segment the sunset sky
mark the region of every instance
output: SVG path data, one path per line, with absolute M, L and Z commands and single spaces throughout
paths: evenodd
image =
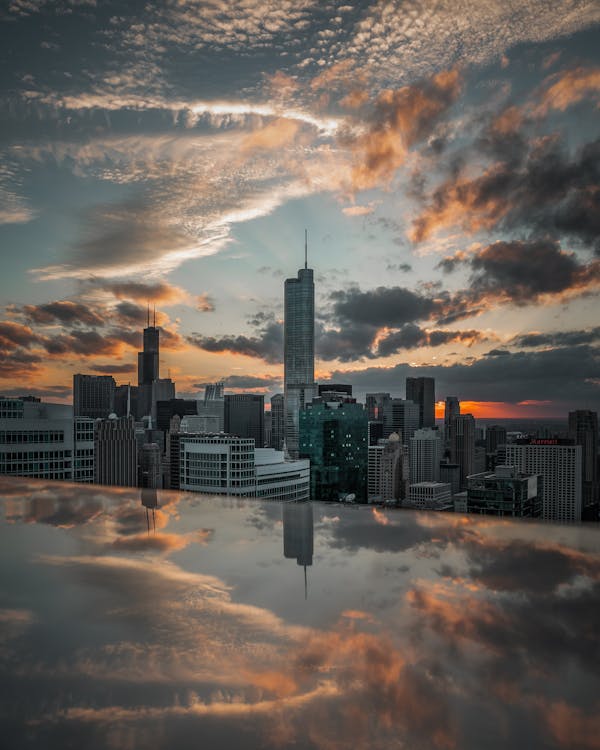
M 383 390 L 403 397 L 406 375 L 434 375 L 438 401 L 455 394 L 478 416 L 565 416 L 570 408 L 600 409 L 600 315 L 600 6 L 596 0 L 440 0 L 371 2 L 291 0 L 194 1 L 8 0 L 0 11 L 0 306 L 0 393 L 69 401 L 73 372 L 113 374 L 118 382 L 137 382 L 136 361 L 148 302 L 156 305 L 161 328 L 161 376 L 172 375 L 180 394 L 198 393 L 206 382 L 224 378 L 228 389 L 280 392 L 283 372 L 283 282 L 303 264 L 304 228 L 309 235 L 309 265 L 316 270 L 317 377 L 354 383 L 356 395 Z

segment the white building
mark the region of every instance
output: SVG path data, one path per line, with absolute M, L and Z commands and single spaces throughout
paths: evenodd
M 0 474 L 9 474 L 44 479 L 73 480 L 74 429 L 73 410 L 70 405 L 44 403 L 36 399 L 0 398 Z
M 527 475 L 541 474 L 542 478 L 542 518 L 557 521 L 580 521 L 582 508 L 582 447 L 570 443 L 570 441 L 557 439 L 534 439 L 526 443 L 509 443 L 506 447 L 506 463 L 515 467 L 517 471 Z
M 452 497 L 451 484 L 436 482 L 419 482 L 409 485 L 409 497 L 408 502 L 404 504 L 411 507 L 432 510 L 440 509 L 449 505 Z
M 283 452 L 265 448 L 254 449 L 254 439 L 222 434 L 201 434 L 179 433 L 179 489 L 214 494 L 223 494 L 279 500 L 304 500 L 310 497 L 310 463 L 307 459 L 286 461 Z
M 410 483 L 431 482 L 440 482 L 440 462 L 442 458 L 443 448 L 440 431 L 428 428 L 416 430 L 410 441 Z
M 409 464 L 407 452 L 401 442 L 398 433 L 392 433 L 388 439 L 380 439 L 377 444 L 368 446 L 368 502 L 377 502 L 392 503 L 402 500 L 406 497 L 408 489 Z

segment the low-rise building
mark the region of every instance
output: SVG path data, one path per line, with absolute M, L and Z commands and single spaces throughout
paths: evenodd
M 428 510 L 441 510 L 450 509 L 452 496 L 451 485 L 447 483 L 435 482 L 419 482 L 410 485 L 408 500 L 403 503 L 404 506 Z
M 467 512 L 501 516 L 538 518 L 542 516 L 542 476 L 537 474 L 527 475 L 517 472 L 514 466 L 497 466 L 495 473 L 484 472 L 469 476 L 467 480 Z

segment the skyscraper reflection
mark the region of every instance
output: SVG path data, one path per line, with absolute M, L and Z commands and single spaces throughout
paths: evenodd
M 155 488 L 143 488 L 141 491 L 141 502 L 146 510 L 147 531 L 149 537 L 151 525 L 155 535 L 156 533 L 156 525 L 155 510 L 159 507 L 157 491 Z M 150 522 L 150 517 L 152 520 L 152 525 Z
M 288 559 L 296 559 L 298 565 L 303 566 L 304 570 L 305 594 L 305 600 L 308 592 L 307 581 L 307 567 L 312 565 L 313 552 L 314 524 L 312 502 L 290 502 L 283 504 L 283 537 L 284 557 Z

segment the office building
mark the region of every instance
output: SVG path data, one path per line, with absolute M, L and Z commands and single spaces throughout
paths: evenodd
M 513 466 L 498 466 L 494 473 L 484 472 L 469 476 L 467 482 L 467 512 L 500 516 L 539 518 L 542 514 L 542 477 L 538 475 L 526 475 L 518 473 Z
M 73 480 L 74 429 L 73 408 L 69 405 L 50 403 L 24 398 L 8 398 L 0 397 L 0 473 L 42 479 Z
M 440 482 L 440 462 L 442 458 L 442 444 L 440 431 L 429 428 L 423 428 L 416 431 L 410 441 L 410 483 L 431 482 Z
M 114 406 L 113 412 L 120 417 L 132 415 L 136 415 L 139 411 L 138 406 L 138 396 L 139 390 L 138 386 L 132 386 L 128 384 L 117 386 L 115 391 Z
M 525 475 L 542 475 L 542 519 L 557 521 L 580 521 L 582 516 L 582 446 L 573 444 L 571 439 L 532 439 L 506 444 L 506 462 L 518 472 Z
M 283 449 L 284 435 L 284 394 L 275 394 L 271 399 L 271 439 L 270 441 L 271 447 L 278 451 Z
M 284 427 L 286 447 L 292 459 L 299 456 L 299 415 L 304 408 L 317 394 L 317 387 L 314 381 L 314 319 L 315 315 L 313 270 L 308 268 L 306 256 L 306 239 L 305 241 L 305 267 L 298 271 L 297 278 L 286 279 L 284 289 L 284 378 L 285 422 Z
M 460 492 L 460 467 L 458 464 L 454 464 L 447 462 L 440 462 L 440 475 L 439 482 L 450 484 L 453 497 Z
M 154 315 L 154 324 L 150 327 L 150 317 L 148 312 L 148 322 L 147 326 L 143 331 L 143 350 L 138 353 L 138 408 L 137 415 L 138 419 L 151 414 L 152 410 L 152 386 L 155 381 L 159 379 L 159 329 L 155 324 L 156 320 Z
M 112 376 L 103 375 L 73 374 L 73 417 L 107 418 L 114 410 L 116 383 Z
M 408 377 L 406 380 L 406 399 L 418 404 L 419 408 L 419 428 L 427 427 L 431 428 L 435 427 L 435 382 L 434 378 L 428 377 Z
M 408 446 L 413 435 L 418 428 L 419 420 L 419 406 L 411 401 L 398 398 L 386 399 L 383 405 L 383 426 L 384 438 L 388 438 L 393 433 L 398 433 L 403 444 Z
M 133 417 L 119 417 L 114 416 L 105 420 L 96 420 L 94 427 L 94 455 L 95 459 L 94 474 L 94 481 L 97 484 L 135 487 L 137 483 L 137 444 Z
M 444 425 L 444 449 L 448 456 L 450 453 L 450 436 L 451 424 L 454 417 L 460 415 L 460 402 L 456 396 L 447 396 L 445 400 Z
M 409 457 L 405 446 L 403 446 L 398 435 L 394 433 L 387 439 L 380 439 L 377 444 L 368 446 L 368 502 L 397 503 L 407 498 L 409 481 Z
M 322 397 L 326 394 L 334 394 L 352 399 L 352 394 L 353 392 L 351 384 L 346 384 L 326 382 L 318 384 L 318 395 Z
M 492 425 L 487 428 L 485 438 L 485 443 L 486 461 L 485 470 L 489 472 L 493 472 L 496 466 L 503 464 L 499 459 L 499 452 L 506 445 L 507 439 L 507 432 L 505 427 L 497 425 Z
M 380 439 L 383 439 L 383 421 L 368 421 L 368 445 L 377 445 Z
M 179 488 L 186 490 L 214 494 L 222 494 L 282 501 L 308 500 L 310 488 L 310 463 L 306 460 L 285 460 L 284 453 L 267 448 L 255 448 L 253 439 L 224 434 L 202 435 L 179 433 L 176 437 L 179 447 Z M 172 443 L 171 454 L 175 450 Z
M 452 506 L 451 500 L 452 494 L 450 485 L 446 483 L 433 482 L 410 483 L 408 499 L 403 505 L 414 508 L 425 510 L 449 510 Z
M 465 489 L 467 485 L 466 480 L 469 475 L 474 473 L 475 461 L 475 418 L 470 414 L 453 416 L 450 425 L 450 455 L 452 463 L 458 464 L 460 468 L 460 486 L 461 490 Z
M 598 416 L 596 412 L 585 410 L 578 410 L 569 413 L 568 423 L 569 437 L 582 447 L 582 519 L 587 520 L 599 520 L 598 508 L 599 494 L 598 469 Z
M 94 483 L 94 428 L 95 420 L 87 417 L 75 417 L 74 422 L 73 473 L 72 477 L 73 481 L 83 483 Z
M 204 401 L 208 401 L 223 400 L 224 396 L 224 381 L 220 381 L 215 383 L 209 383 L 205 385 L 204 397 Z
M 158 402 L 170 401 L 175 400 L 175 383 L 169 378 L 157 378 L 151 385 L 151 413 L 153 424 L 157 425 L 158 411 L 157 406 Z
M 300 457 L 310 459 L 311 475 L 311 500 L 339 500 L 348 495 L 354 495 L 358 502 L 367 502 L 368 451 L 367 415 L 361 404 L 340 402 L 324 402 L 320 399 L 316 399 L 300 413 Z
M 194 399 L 186 399 L 174 398 L 167 400 L 158 400 L 156 403 L 156 420 L 152 420 L 156 425 L 157 429 L 167 432 L 170 428 L 172 418 L 176 415 L 182 418 L 188 415 L 197 415 L 198 400 Z
M 161 463 L 162 452 L 158 444 L 149 442 L 142 445 L 138 452 L 138 486 L 144 488 L 162 488 L 162 461 Z
M 376 421 L 383 422 L 383 411 L 384 405 L 391 397 L 389 393 L 380 392 L 376 393 L 366 393 L 366 407 L 369 421 Z
M 252 394 L 236 394 L 224 396 L 224 433 L 245 438 L 253 438 L 256 448 L 262 448 L 264 444 L 264 395 Z

